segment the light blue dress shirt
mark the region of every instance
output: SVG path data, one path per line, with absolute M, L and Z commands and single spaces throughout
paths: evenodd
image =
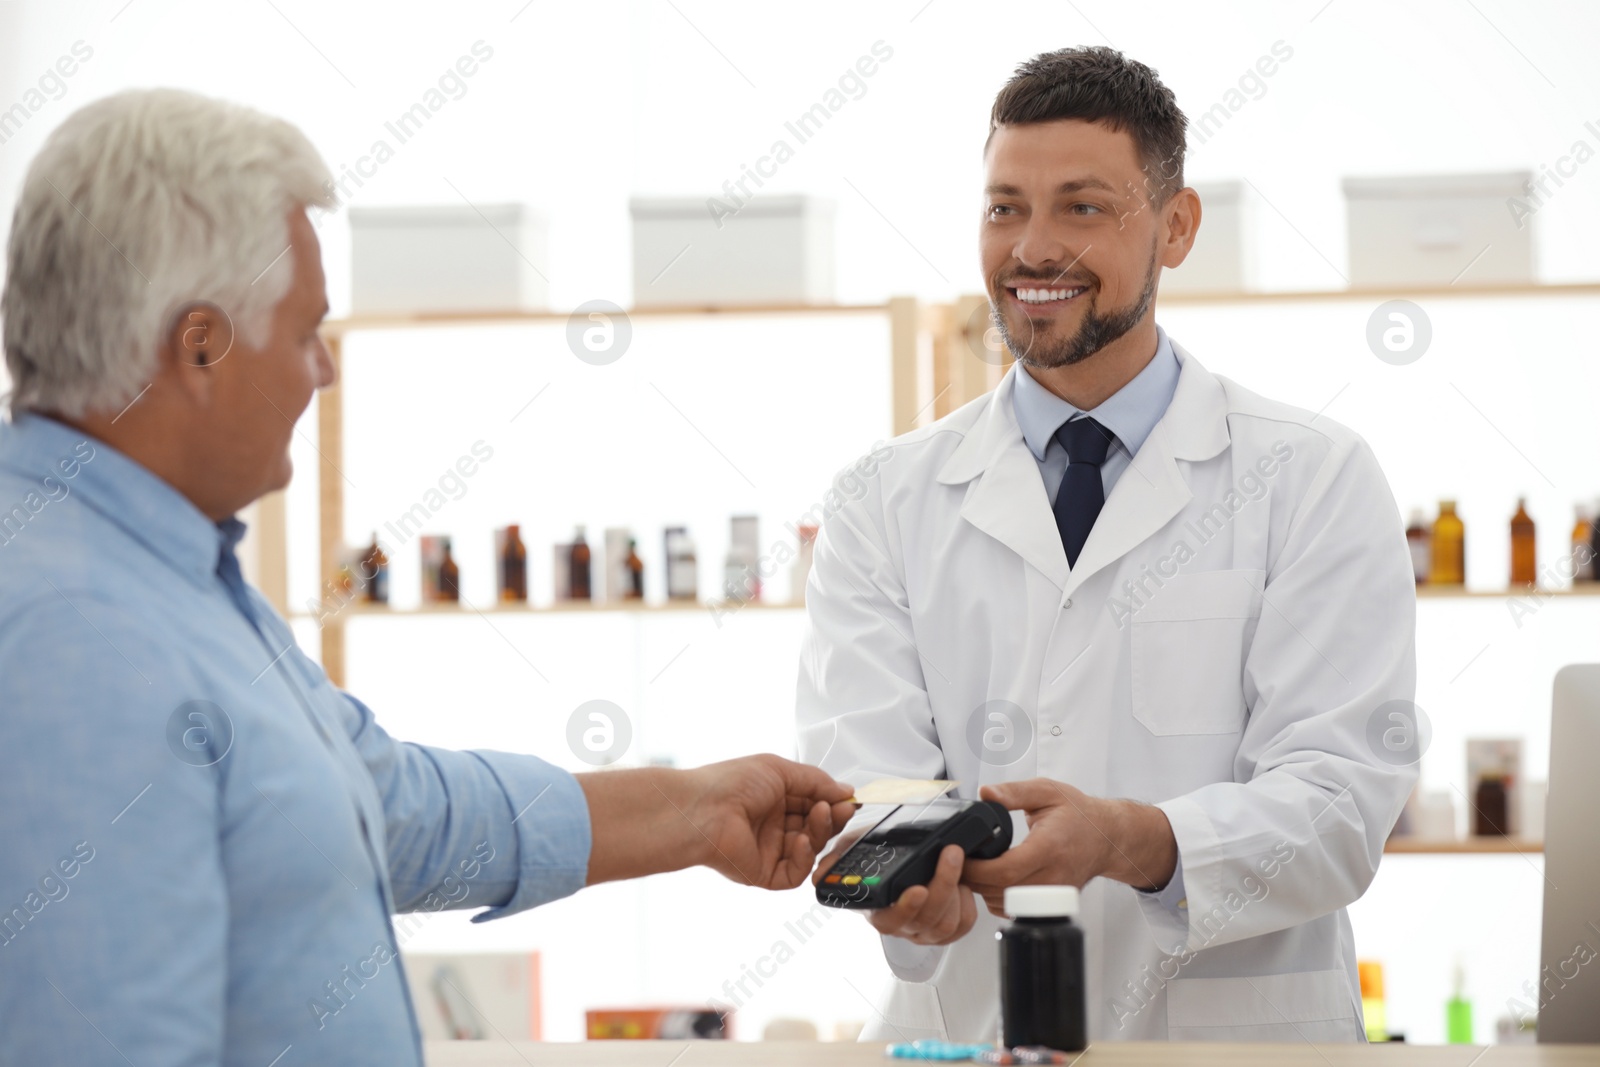
M 1013 409 L 1027 445 L 1039 464 L 1049 500 L 1053 506 L 1069 457 L 1054 435 L 1064 423 L 1087 413 L 1117 437 L 1100 469 L 1106 498 L 1170 404 L 1181 369 L 1164 330 L 1157 325 L 1157 347 L 1153 358 L 1131 381 L 1091 411 L 1085 412 L 1053 393 L 1019 365 L 1013 396 Z
M 260 593 L 242 583 L 233 550 L 245 528 L 234 519 L 215 524 L 169 485 L 123 454 L 46 416 L 24 415 L 0 433 L 0 1063 L 183 1065 L 421 1064 L 420 1038 L 397 952 L 417 920 L 390 921 L 393 913 L 488 907 L 476 920 L 499 917 L 573 893 L 585 883 L 591 834 L 585 797 L 572 775 L 532 756 L 443 750 L 394 741 L 359 700 L 333 687 Z
M 1088 414 L 1117 437 L 1100 469 L 1106 498 L 1167 409 L 1175 393 L 1181 369 L 1165 331 L 1157 325 L 1157 348 L 1152 359 L 1132 380 L 1092 410 L 1085 412 L 1048 390 L 1021 366 L 1017 366 L 1012 408 L 1028 447 L 1039 465 L 1048 498 L 1053 506 L 1069 457 L 1053 436 L 1066 421 Z M 1181 856 L 1174 874 L 1165 887 L 1150 896 L 1174 915 L 1186 905 Z

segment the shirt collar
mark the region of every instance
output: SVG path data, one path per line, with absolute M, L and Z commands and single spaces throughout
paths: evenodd
M 22 413 L 10 421 L 0 421 L 0 465 L 40 483 L 47 476 L 65 485 L 82 501 L 182 573 L 203 585 L 215 574 L 221 550 L 232 550 L 247 529 L 236 517 L 214 523 L 174 487 L 136 461 L 102 441 L 39 413 Z M 75 462 L 77 471 L 70 478 L 66 473 Z
M 1157 346 L 1154 357 L 1133 379 L 1095 408 L 1086 412 L 1115 435 L 1118 443 L 1131 456 L 1137 452 L 1167 409 L 1176 389 L 1180 367 L 1165 331 L 1157 324 Z M 1084 412 L 1052 392 L 1033 377 L 1026 367 L 1018 367 L 1013 398 L 1014 411 L 1025 440 L 1035 459 L 1042 462 L 1055 434 L 1064 423 Z

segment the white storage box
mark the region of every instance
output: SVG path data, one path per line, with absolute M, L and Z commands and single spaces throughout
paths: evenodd
M 352 237 L 352 313 L 385 314 L 450 311 L 543 311 L 548 305 L 547 235 L 544 220 L 529 208 L 514 204 L 349 208 Z
M 833 208 L 830 202 L 798 195 L 757 197 L 736 208 L 734 201 L 722 197 L 708 198 L 632 199 L 634 306 L 692 305 L 827 304 L 834 300 Z
M 1348 178 L 1343 181 L 1347 210 L 1351 286 L 1358 288 L 1458 284 L 1466 287 L 1533 282 L 1532 228 L 1525 221 L 1520 230 L 1507 201 L 1529 198 L 1524 187 L 1532 172 L 1513 172 L 1404 177 Z
M 1234 293 L 1253 289 L 1256 285 L 1256 198 L 1245 182 L 1234 180 L 1191 184 L 1201 199 L 1201 223 L 1195 242 L 1183 264 L 1176 269 L 1163 269 L 1160 284 L 1160 293 Z

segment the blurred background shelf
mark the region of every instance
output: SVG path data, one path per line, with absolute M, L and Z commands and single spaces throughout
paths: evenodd
M 1416 590 L 1418 598 L 1425 599 L 1479 598 L 1496 599 L 1531 597 L 1537 598 L 1552 597 L 1600 597 L 1600 582 L 1578 584 L 1564 589 L 1527 588 L 1517 589 L 1489 590 L 1442 586 L 1418 586 Z
M 404 607 L 359 603 L 353 603 L 335 613 L 366 617 L 457 616 L 469 617 L 484 614 L 532 615 L 559 614 L 584 615 L 648 615 L 674 613 L 732 614 L 747 611 L 804 611 L 803 604 L 757 602 L 727 603 L 681 601 L 652 603 L 555 603 L 543 605 L 492 602 L 484 605 L 461 603 L 427 603 Z M 289 617 L 293 619 L 313 619 L 318 617 L 308 612 L 293 612 Z
M 1486 838 L 1443 840 L 1426 840 L 1411 838 L 1391 838 L 1385 843 L 1384 852 L 1390 854 L 1460 855 L 1465 854 L 1543 854 L 1543 841 L 1509 838 Z

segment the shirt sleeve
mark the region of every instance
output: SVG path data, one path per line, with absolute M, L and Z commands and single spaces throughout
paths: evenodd
M 1184 881 L 1183 861 L 1180 853 L 1173 875 L 1165 887 L 1151 890 L 1135 889 L 1142 913 L 1156 942 L 1162 951 L 1175 953 L 1186 943 L 1188 930 L 1187 897 Z
M 48 591 L 37 604 L 15 607 L 0 633 L 0 953 L 0 1063 L 218 1064 L 223 1054 L 229 912 L 219 841 L 219 780 L 226 768 L 206 764 L 204 731 L 185 738 L 182 752 L 169 746 L 171 719 L 202 688 L 155 640 L 147 621 L 76 589 Z
M 372 774 L 385 810 L 389 872 L 397 909 L 401 912 L 489 906 L 474 921 L 498 918 L 571 895 L 586 884 L 592 833 L 585 796 L 574 775 L 534 756 L 491 751 L 457 751 L 397 741 L 379 726 L 371 709 L 346 692 L 348 734 Z

